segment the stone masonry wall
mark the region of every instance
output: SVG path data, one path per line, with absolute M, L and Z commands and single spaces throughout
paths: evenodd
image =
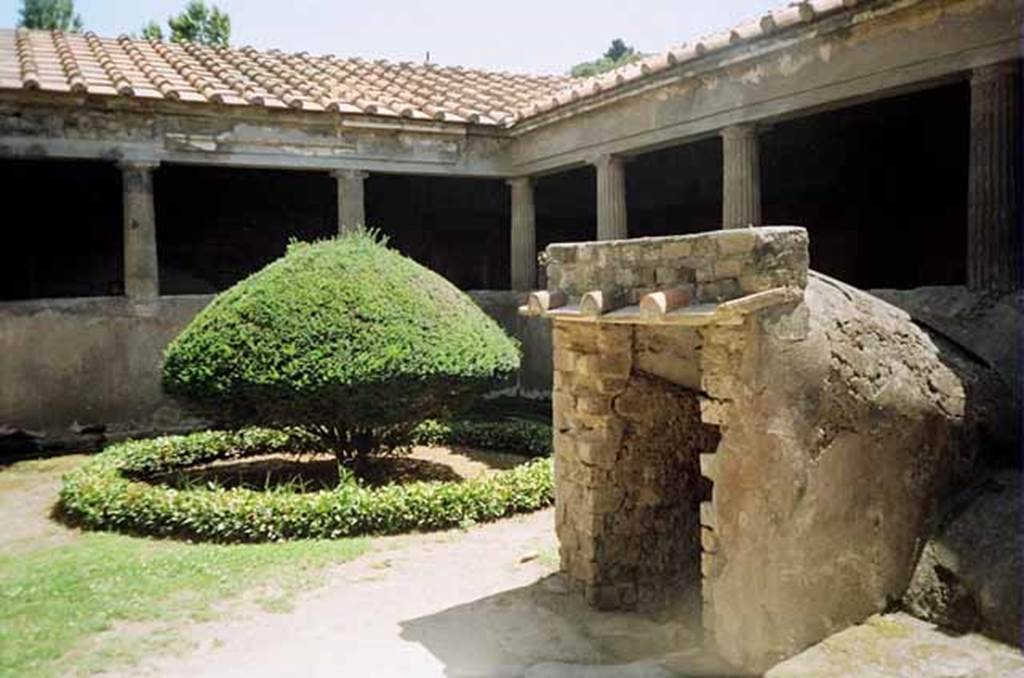
M 588 601 L 600 609 L 661 608 L 699 590 L 700 536 L 698 504 L 709 492 L 700 476 L 699 454 L 715 450 L 718 440 L 717 430 L 701 422 L 697 392 L 639 369 L 659 359 L 644 348 L 654 344 L 643 336 L 645 328 L 558 323 L 554 331 L 555 373 L 556 521 L 564 570 L 583 587 Z M 660 360 L 673 362 L 667 353 Z
M 567 295 L 570 303 L 577 303 L 582 295 L 592 290 L 601 290 L 634 305 L 644 294 L 665 288 L 688 285 L 692 287 L 695 300 L 700 303 L 721 301 L 779 286 L 803 287 L 806 283 L 807 263 L 807 237 L 804 229 L 792 227 L 767 227 L 755 229 L 733 229 L 719 232 L 667 237 L 550 245 L 547 249 L 549 260 L 547 271 L 549 291 L 559 289 Z

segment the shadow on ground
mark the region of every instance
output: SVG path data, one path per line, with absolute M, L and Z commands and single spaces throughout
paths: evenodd
M 567 585 L 564 574 L 552 574 L 530 585 L 506 591 L 430 615 L 401 622 L 401 639 L 421 644 L 445 665 L 445 675 L 454 678 L 524 676 L 528 678 L 581 677 L 650 677 L 736 674 L 722 660 L 702 647 L 699 608 L 695 601 L 680 604 L 675 609 L 657 614 L 599 612 L 586 605 L 581 595 Z

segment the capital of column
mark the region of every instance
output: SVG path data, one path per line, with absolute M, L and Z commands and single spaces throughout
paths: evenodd
M 607 153 L 602 153 L 591 156 L 588 160 L 588 163 L 599 169 L 604 168 L 609 168 L 615 166 L 621 166 L 625 164 L 626 158 L 623 156 Z
M 517 188 L 532 187 L 534 183 L 533 177 L 529 176 L 522 176 L 518 177 L 512 177 L 506 179 L 505 183 L 514 189 Z
M 751 123 L 742 123 L 723 128 L 720 132 L 720 136 L 727 141 L 752 139 L 756 137 L 759 131 L 758 125 Z
M 990 64 L 972 69 L 970 79 L 972 85 L 981 85 L 996 80 L 1016 77 L 1019 72 L 1019 67 L 1016 60 L 1012 60 Z
M 348 169 L 339 169 L 330 171 L 330 175 L 337 179 L 348 180 L 364 180 L 369 177 L 369 172 L 364 170 Z
M 123 171 L 147 171 L 155 169 L 160 165 L 160 161 L 155 159 L 122 158 L 117 163 L 117 167 Z

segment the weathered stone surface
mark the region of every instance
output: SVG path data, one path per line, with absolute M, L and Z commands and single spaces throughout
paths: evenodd
M 905 593 L 921 543 L 932 531 L 944 501 L 970 476 L 979 449 L 1011 400 L 996 373 L 977 357 L 915 324 L 908 314 L 867 293 L 806 270 L 806 234 L 800 229 L 729 230 L 728 257 L 743 249 L 741 272 L 753 275 L 752 294 L 784 284 L 797 293 L 699 327 L 651 325 L 638 313 L 631 324 L 554 315 L 557 524 L 564 570 L 585 589 L 590 603 L 602 608 L 630 608 L 644 604 L 644 591 L 667 600 L 699 581 L 704 626 L 727 661 L 755 672 L 885 608 Z M 552 261 L 572 262 L 561 281 L 570 296 L 585 288 L 571 286 L 610 277 L 629 295 L 630 270 L 664 266 L 687 267 L 703 280 L 720 268 L 718 236 L 706 234 L 695 237 L 549 247 Z M 686 242 L 694 259 L 667 260 L 666 246 Z
M 971 502 L 965 507 L 957 506 L 963 513 L 955 514 L 925 545 L 904 599 L 905 606 L 912 614 L 957 632 L 980 631 L 1003 642 L 1018 644 L 1021 638 L 1021 554 L 1024 544 L 1020 530 L 1020 512 L 1021 482 L 1017 472 L 1004 472 L 969 490 L 963 500 Z
M 931 532 L 940 504 L 970 473 L 988 409 L 977 406 L 973 396 L 991 386 L 995 375 L 950 345 L 925 334 L 905 313 L 868 294 L 821 276 L 812 276 L 801 308 L 770 310 L 727 337 L 714 328 L 705 333 L 703 368 L 708 395 L 721 406 L 715 416 L 723 436 L 716 453 L 716 479 L 712 498 L 718 544 L 714 559 L 721 562 L 717 575 L 704 579 L 705 596 L 714 602 L 708 622 L 724 655 L 734 662 L 757 670 L 883 608 L 903 594 L 914 566 L 918 544 Z M 732 382 L 714 377 L 724 372 L 735 378 Z
M 700 526 L 694 507 L 703 498 L 698 455 L 715 448 L 718 433 L 701 422 L 697 392 L 654 375 L 673 372 L 677 354 L 658 351 L 660 337 L 647 337 L 647 328 L 558 324 L 555 330 L 555 366 L 563 376 L 555 390 L 556 428 L 556 528 L 560 537 L 563 568 L 571 578 L 583 586 L 587 599 L 602 610 L 662 606 L 688 590 L 692 597 L 699 589 Z M 643 344 L 644 371 L 633 364 L 634 344 Z
M 849 628 L 774 667 L 766 673 L 766 678 L 823 678 L 855 676 L 873 676 L 891 678 L 948 678 L 954 676 L 977 678 L 1001 678 L 1024 675 L 1024 656 L 1014 649 L 976 635 L 957 636 L 942 632 L 930 624 L 901 613 L 872 617 L 863 624 Z
M 637 304 L 643 295 L 651 291 L 696 282 L 696 302 L 727 300 L 748 293 L 786 286 L 801 287 L 806 283 L 808 261 L 807 234 L 804 228 L 783 226 L 712 232 L 680 236 L 643 238 L 605 242 L 548 245 L 548 288 L 562 290 L 572 303 L 578 303 L 585 293 L 598 289 L 607 294 L 619 294 L 630 304 Z

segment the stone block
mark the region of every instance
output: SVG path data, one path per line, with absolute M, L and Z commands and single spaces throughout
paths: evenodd
M 660 254 L 667 259 L 681 258 L 690 256 L 693 250 L 692 242 L 684 240 L 682 241 L 669 242 L 662 246 Z
M 737 254 L 745 254 L 753 251 L 759 240 L 758 231 L 751 229 L 729 229 L 716 233 L 714 239 L 717 250 L 717 254 L 722 257 L 727 257 Z
M 729 259 L 722 259 L 715 262 L 714 267 L 714 275 L 716 279 L 734 278 L 738 278 L 744 270 L 743 261 L 738 258 L 731 258 Z
M 700 523 L 702 527 L 707 527 L 711 529 L 717 529 L 717 523 L 716 514 L 712 502 L 700 502 Z
M 598 393 L 611 395 L 615 395 L 622 392 L 628 386 L 628 378 L 624 377 L 602 377 L 592 380 L 593 386 Z
M 737 280 L 732 278 L 725 278 L 703 283 L 699 283 L 697 287 L 697 297 L 702 302 L 719 302 L 735 298 L 741 295 L 741 287 Z
M 713 554 L 717 553 L 719 545 L 718 539 L 716 533 L 712 530 L 703 526 L 701 529 L 701 545 L 703 552 Z
M 575 449 L 581 462 L 598 466 L 606 469 L 613 467 L 618 458 L 620 441 L 613 436 L 606 436 L 598 434 L 592 434 L 585 437 L 580 437 L 575 443 Z
M 612 400 L 611 396 L 600 394 L 582 396 L 576 399 L 576 409 L 585 414 L 591 414 L 603 415 L 611 413 L 612 404 Z
M 655 272 L 655 281 L 658 286 L 670 286 L 676 284 L 680 278 L 679 269 L 674 266 L 664 265 L 656 267 Z
M 728 419 L 728 401 L 717 400 L 710 398 L 700 398 L 700 405 L 701 419 L 706 423 L 714 425 L 721 425 L 726 423 Z
M 723 561 L 715 554 L 706 552 L 702 552 L 701 557 L 701 574 L 704 579 L 715 579 L 721 571 Z
M 699 456 L 699 462 L 701 475 L 713 482 L 717 479 L 717 472 L 718 458 L 716 453 L 701 453 Z

